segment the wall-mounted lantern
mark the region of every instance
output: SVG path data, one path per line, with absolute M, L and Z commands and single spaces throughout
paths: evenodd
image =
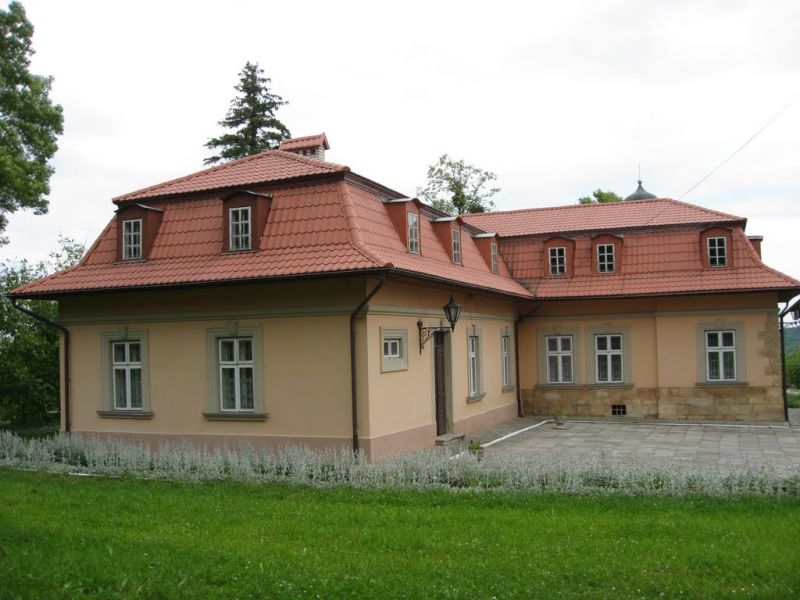
M 435 332 L 441 332 L 454 331 L 454 327 L 460 316 L 462 307 L 454 301 L 452 294 L 447 304 L 443 306 L 443 310 L 450 327 L 424 327 L 421 319 L 418 320 L 417 325 L 419 331 L 420 349 L 420 355 L 425 344 Z

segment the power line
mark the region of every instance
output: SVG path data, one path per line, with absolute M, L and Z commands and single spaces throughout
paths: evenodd
M 682 199 L 709 178 L 735 156 L 759 135 L 770 125 L 792 106 L 800 97 L 800 92 L 794 98 L 759 129 L 732 153 L 716 166 L 706 175 L 680 196 L 679 199 Z

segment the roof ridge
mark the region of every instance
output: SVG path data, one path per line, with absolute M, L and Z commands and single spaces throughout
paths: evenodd
M 739 216 L 708 208 L 698 205 L 669 198 L 659 198 L 659 200 L 675 205 L 683 207 L 688 207 L 718 216 L 745 222 L 746 223 L 747 219 Z M 667 209 L 665 207 L 653 215 L 647 223 L 648 226 L 652 226 L 652 223 Z M 644 200 L 648 202 L 652 202 L 652 200 Z
M 303 157 L 294 153 L 276 149 L 272 149 L 231 161 L 192 173 L 129 192 L 112 198 L 113 201 L 123 201 L 131 197 L 139 196 L 146 193 L 151 193 L 168 186 L 178 183 L 192 180 L 211 173 L 229 169 L 236 166 L 261 159 L 270 154 L 312 166 L 324 168 L 332 172 L 351 170 L 347 166 L 320 160 Z

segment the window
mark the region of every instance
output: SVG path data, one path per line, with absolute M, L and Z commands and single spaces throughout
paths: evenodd
M 123 220 L 123 242 L 122 246 L 123 252 L 123 260 L 136 260 L 142 258 L 142 219 L 136 219 L 134 220 Z
M 142 364 L 141 347 L 139 341 L 117 341 L 112 343 L 113 395 L 113 406 L 115 410 L 142 410 L 143 406 L 142 379 Z
M 497 243 L 492 242 L 490 246 L 491 262 L 491 269 L 493 273 L 497 273 L 498 271 Z
M 727 266 L 726 239 L 725 237 L 709 237 L 707 240 L 708 255 L 709 267 L 723 267 Z
M 472 334 L 468 336 L 468 364 L 469 386 L 469 392 L 471 397 L 476 397 L 480 395 L 480 342 L 478 334 Z
M 229 229 L 230 251 L 251 250 L 251 232 L 250 207 L 229 208 Z
M 573 383 L 573 340 L 572 336 L 547 336 L 545 341 L 546 345 L 547 359 L 547 383 Z
M 615 263 L 614 244 L 597 244 L 597 269 L 599 273 L 613 273 L 615 270 Z
M 708 381 L 736 381 L 736 363 L 735 330 L 724 330 L 722 331 L 705 331 L 707 377 Z
M 510 344 L 510 335 L 504 334 L 501 338 L 501 350 L 502 372 L 502 384 L 504 388 L 512 385 L 511 377 Z
M 219 342 L 219 370 L 220 392 L 220 407 L 222 411 L 254 411 L 254 379 L 253 338 L 221 338 Z
M 550 275 L 562 275 L 566 274 L 566 247 L 551 247 L 549 250 L 549 263 Z
M 601 383 L 619 383 L 623 382 L 623 360 L 622 339 L 622 335 L 595 335 L 596 382 Z
M 615 404 L 611 406 L 611 412 L 612 416 L 627 416 L 627 405 L 623 404 Z
M 456 229 L 452 229 L 452 259 L 453 263 L 457 264 L 461 264 L 461 241 L 460 230 Z
M 407 341 L 407 330 L 399 328 L 381 328 L 380 332 L 381 338 L 381 372 L 389 372 L 407 370 L 408 366 Z
M 416 213 L 408 212 L 408 250 L 413 253 L 420 253 L 419 234 L 419 218 Z

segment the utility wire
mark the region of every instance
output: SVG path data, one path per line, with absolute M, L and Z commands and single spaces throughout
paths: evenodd
M 681 195 L 678 199 L 682 199 L 714 174 L 742 150 L 785 112 L 800 98 L 799 92 L 792 100 L 777 113 L 764 125 L 750 137 L 732 153 L 715 167 L 706 175 Z

